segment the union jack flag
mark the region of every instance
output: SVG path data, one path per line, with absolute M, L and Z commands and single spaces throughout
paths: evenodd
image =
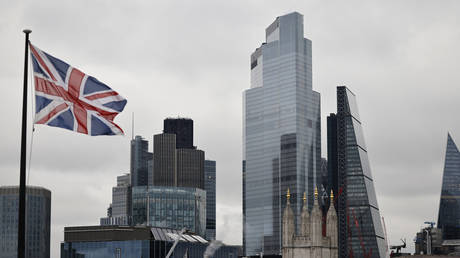
M 90 135 L 114 135 L 123 134 L 123 130 L 118 125 L 113 122 L 114 118 L 123 110 L 127 102 L 123 97 L 106 85 L 102 83 L 95 78 L 86 74 L 62 61 L 48 54 L 29 43 L 32 59 L 34 73 L 36 105 L 35 123 L 58 127 Z

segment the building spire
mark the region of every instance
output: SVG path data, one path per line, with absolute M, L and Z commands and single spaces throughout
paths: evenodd
M 316 186 L 315 188 L 315 193 L 314 191 L 315 199 L 316 200 L 318 200 L 318 190 Z
M 306 203 L 307 197 L 306 196 L 306 192 L 304 192 L 303 197 L 304 206 Z
M 334 200 L 334 196 L 333 191 L 331 188 L 330 198 L 331 204 Z
M 287 198 L 287 202 L 290 203 L 290 195 L 291 197 L 290 193 L 290 189 L 288 187 L 286 196 Z

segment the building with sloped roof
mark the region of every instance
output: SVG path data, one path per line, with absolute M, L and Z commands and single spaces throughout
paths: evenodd
M 78 227 L 64 227 L 64 242 L 61 243 L 61 258 L 97 257 L 102 258 L 125 257 L 137 257 L 164 258 L 173 246 L 175 241 L 180 238 L 172 253 L 171 258 L 196 257 L 202 258 L 207 248 L 212 244 L 215 248 L 216 242 L 210 242 L 198 235 L 187 231 L 181 234 L 179 230 L 157 227 L 138 226 L 134 227 L 130 226 L 82 226 Z M 221 245 L 221 243 L 216 244 L 221 246 L 215 251 L 212 257 L 219 258 L 236 258 L 241 255 L 241 246 Z

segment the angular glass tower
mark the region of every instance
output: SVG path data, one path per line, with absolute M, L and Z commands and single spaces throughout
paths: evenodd
M 321 156 L 320 131 L 320 94 L 312 90 L 312 60 L 311 41 L 303 37 L 303 18 L 301 14 L 294 12 L 277 18 L 266 30 L 266 42 L 251 55 L 251 88 L 244 91 L 243 98 L 243 239 L 244 255 L 271 254 L 281 254 L 281 232 L 282 212 L 286 203 L 284 194 L 289 187 L 291 194 L 291 205 L 296 216 L 296 226 L 298 231 L 303 193 L 307 192 L 308 204 L 311 210 L 313 202 L 315 185 L 317 181 L 316 175 L 320 173 Z
M 442 184 L 438 221 L 438 228 L 442 228 L 443 236 L 444 239 L 460 239 L 460 152 L 449 133 L 448 135 L 445 160 Z
M 337 88 L 337 115 L 335 116 L 337 127 L 334 129 L 334 118 L 331 118 L 328 130 L 336 130 L 337 138 L 337 160 L 333 157 L 329 157 L 331 171 L 334 171 L 333 162 L 337 161 L 338 187 L 338 205 L 339 247 L 339 257 L 386 257 L 387 248 L 371 172 L 358 111 L 355 96 L 346 86 L 341 86 Z M 329 135 L 329 139 L 333 139 L 333 132 Z M 333 148 L 334 144 L 327 144 Z M 327 151 L 333 153 L 333 149 Z

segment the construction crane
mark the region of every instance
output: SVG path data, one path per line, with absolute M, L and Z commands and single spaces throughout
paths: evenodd
M 401 253 L 401 249 L 404 248 L 406 248 L 406 239 L 401 239 L 401 240 L 403 244 L 401 245 L 390 245 L 390 250 L 397 250 L 395 254 L 393 251 L 391 251 L 390 257 L 397 257 L 402 255 Z

